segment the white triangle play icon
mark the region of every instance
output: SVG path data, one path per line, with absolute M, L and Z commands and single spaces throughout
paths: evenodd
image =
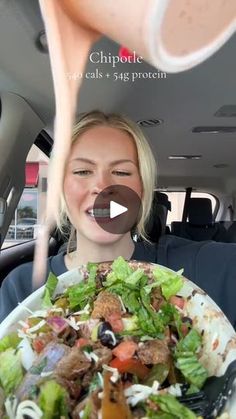
M 128 211 L 128 208 L 125 207 L 113 201 L 110 201 L 110 218 L 114 218 Z

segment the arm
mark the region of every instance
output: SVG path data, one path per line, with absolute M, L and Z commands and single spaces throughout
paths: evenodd
M 19 266 L 9 273 L 9 274 L 4 280 L 0 289 L 0 322 L 21 302 L 33 292 L 32 281 L 32 273 L 33 263 L 31 262 Z M 50 271 L 52 271 L 57 277 L 63 273 L 67 270 L 64 261 L 64 255 L 65 254 L 61 253 L 57 255 L 48 258 L 47 263 L 46 275 L 43 282 L 45 282 L 47 278 Z
M 23 301 L 32 291 L 32 281 L 31 283 L 32 275 L 32 263 L 28 263 L 18 267 L 11 272 L 9 274 L 4 280 L 0 289 L 0 322 L 17 306 L 19 302 Z

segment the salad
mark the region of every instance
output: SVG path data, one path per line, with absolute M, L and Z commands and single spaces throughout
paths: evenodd
M 192 319 L 186 315 L 184 298 L 178 295 L 183 285 L 182 271 L 176 272 L 153 265 L 136 262 L 127 262 L 120 256 L 111 264 L 99 264 L 89 263 L 84 273 L 84 281 L 72 285 L 59 294 L 55 291 L 59 280 L 50 272 L 43 294 L 41 308 L 35 312 L 30 311 L 27 319 L 18 323 L 17 330 L 0 339 L 0 418 L 21 419 L 19 418 L 46 419 L 68 418 L 77 419 L 115 419 L 130 418 L 195 419 L 196 415 L 177 400 L 180 395 L 199 392 L 209 374 L 201 363 L 202 347 L 202 335 L 194 328 Z

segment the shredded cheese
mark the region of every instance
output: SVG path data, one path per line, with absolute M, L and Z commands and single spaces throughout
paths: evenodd
M 50 312 L 59 312 L 64 313 L 64 309 L 61 307 L 52 307 L 50 310 Z
M 124 393 L 127 398 L 127 402 L 133 406 L 134 406 L 141 401 L 145 400 L 152 394 L 158 394 L 159 383 L 155 380 L 152 387 L 151 387 L 139 384 L 135 384 L 125 389 Z
M 47 377 L 53 374 L 53 371 L 48 371 L 46 372 L 41 372 L 40 376 L 43 377 Z
M 22 330 L 18 330 L 17 333 L 18 331 L 18 337 L 23 338 L 27 337 L 28 338 L 34 339 L 37 335 L 36 334 L 32 334 L 27 332 L 27 333 Z
M 5 402 L 5 409 L 7 414 L 9 418 L 10 419 L 15 419 L 16 417 L 17 404 L 17 400 L 15 396 L 11 396 L 13 397 L 8 397 Z
M 43 414 L 43 413 L 40 408 L 36 405 L 36 403 L 30 400 L 24 400 L 19 404 L 17 408 L 16 415 L 15 419 L 25 419 L 23 418 L 27 415 L 30 418 L 34 419 L 38 419 L 42 418 Z
M 32 327 L 27 329 L 27 333 L 30 333 L 34 332 L 38 330 L 46 324 L 46 321 L 45 320 L 41 320 L 39 323 Z
M 18 344 L 18 348 L 20 351 L 21 363 L 25 369 L 26 370 L 28 371 L 31 367 L 36 357 L 36 353 L 34 352 L 32 348 L 28 337 L 24 337 L 20 343 Z
M 102 368 L 108 371 L 113 373 L 112 374 L 112 375 L 110 379 L 113 383 L 117 382 L 119 378 L 119 373 L 117 368 L 114 368 L 109 366 L 105 364 L 103 364 Z
M 122 312 L 125 313 L 127 311 L 125 307 L 121 297 L 118 295 L 118 297 L 120 301 L 122 308 Z
M 8 397 L 5 402 L 5 406 L 6 412 L 9 418 L 10 419 L 24 419 L 26 415 L 28 417 L 31 419 L 38 419 L 42 418 L 43 414 L 43 413 L 40 408 L 36 405 L 36 403 L 30 400 L 25 400 L 18 404 L 18 407 L 17 404 L 17 399 L 14 395 L 13 397 Z
M 104 385 L 104 381 L 101 373 L 99 371 L 97 374 L 100 381 L 101 386 L 103 389 Z
M 102 391 L 98 393 L 98 397 L 99 399 L 103 399 L 104 393 L 103 391 Z
M 76 315 L 85 314 L 89 314 L 90 310 L 90 306 L 88 303 L 84 308 L 83 310 L 78 311 L 72 314 Z
M 96 364 L 97 360 L 98 362 L 99 357 L 93 352 L 88 353 L 87 351 L 83 351 L 84 355 L 86 356 L 89 361 L 90 361 L 94 360 Z
M 75 330 L 77 331 L 79 330 L 79 326 L 75 320 L 75 318 L 71 316 L 72 317 L 70 317 L 67 319 L 65 319 L 68 324 Z
M 176 397 L 181 397 L 182 395 L 181 385 L 178 383 L 171 385 L 167 390 L 168 393 Z

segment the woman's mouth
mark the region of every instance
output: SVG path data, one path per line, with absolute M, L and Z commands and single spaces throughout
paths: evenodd
M 105 223 L 109 223 L 112 221 L 113 221 L 110 217 L 110 205 L 102 208 L 100 207 L 94 207 L 87 209 L 86 213 L 89 217 L 89 219 L 94 221 L 101 225 Z
M 93 209 L 87 210 L 87 215 L 88 213 L 91 217 L 96 218 L 102 219 L 105 218 L 110 218 L 110 208 L 91 208 Z

